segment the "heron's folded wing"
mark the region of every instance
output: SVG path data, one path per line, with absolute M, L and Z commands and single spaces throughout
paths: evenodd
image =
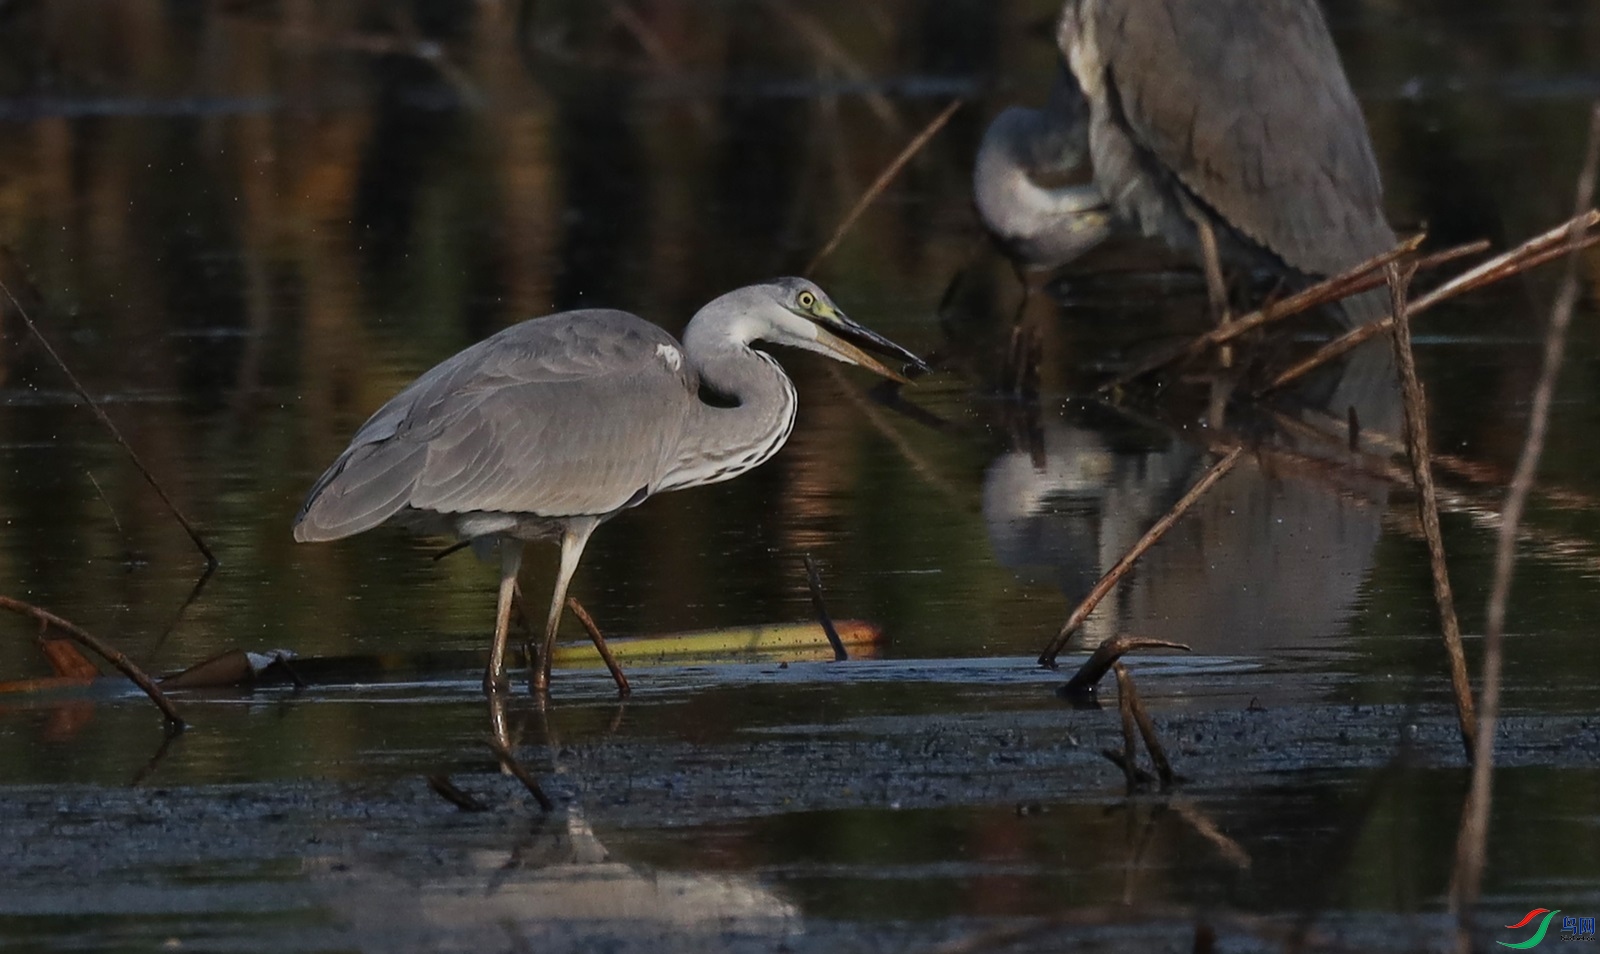
M 1128 0 L 1098 6 L 1097 39 L 1115 97 L 1135 138 L 1203 202 L 1226 221 L 1295 268 L 1309 274 L 1330 275 L 1391 247 L 1395 239 L 1383 216 L 1381 183 L 1364 120 L 1315 0 Z
M 689 402 L 697 400 L 665 366 L 650 364 L 559 382 L 511 383 L 476 396 L 471 408 L 428 442 L 426 458 L 409 500 L 411 507 L 447 513 L 487 511 L 554 517 L 609 514 L 653 492 L 679 442 Z
M 609 512 L 625 504 L 661 465 L 663 443 L 676 438 L 696 386 L 677 343 L 661 329 L 625 312 L 586 311 L 523 322 L 461 352 L 427 372 L 378 410 L 358 431 L 348 449 L 315 484 L 295 524 L 298 540 L 335 539 L 371 528 L 406 507 L 446 512 L 499 511 L 557 516 Z

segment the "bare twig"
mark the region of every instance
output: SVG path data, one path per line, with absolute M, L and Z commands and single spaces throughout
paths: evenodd
M 828 29 L 814 17 L 797 9 L 796 5 L 778 0 L 769 0 L 766 5 L 775 18 L 782 21 L 784 25 L 814 50 L 822 61 L 847 78 L 865 87 L 870 87 L 871 73 L 843 48 Z M 897 132 L 904 127 L 898 111 L 889 97 L 878 91 L 869 88 L 863 95 L 867 105 L 890 132 Z
M 97 402 L 93 399 L 61 356 L 43 335 L 25 308 L 4 282 L 0 282 L 0 288 L 19 316 L 65 376 L 74 390 L 127 454 L 134 465 L 146 479 L 206 559 L 210 566 L 216 566 L 219 561 L 198 531 L 185 516 Z
M 1207 815 L 1183 798 L 1173 798 L 1169 804 L 1172 810 L 1199 834 L 1213 845 L 1226 860 L 1241 870 L 1248 869 L 1252 866 L 1252 860 L 1247 850 L 1234 839 L 1223 833 Z
M 1092 693 L 1099 682 L 1124 654 L 1136 649 L 1163 648 L 1190 651 L 1189 645 L 1169 641 L 1120 634 L 1101 643 L 1067 683 L 1058 693 L 1065 696 L 1082 695 Z
M 1129 794 L 1133 793 L 1137 788 L 1152 786 L 1155 782 L 1155 778 L 1148 772 L 1133 762 L 1125 751 L 1109 748 L 1101 749 L 1101 755 L 1124 772 Z
M 1113 667 L 1117 673 L 1119 690 L 1118 706 L 1123 744 L 1122 753 L 1124 771 L 1128 790 L 1131 794 L 1137 788 L 1134 770 L 1137 766 L 1136 759 L 1135 722 L 1131 695 L 1122 690 L 1126 679 L 1125 671 L 1120 662 Z
M 555 810 L 554 803 L 543 790 L 538 782 L 514 756 L 507 745 L 501 739 L 490 737 L 484 743 L 500 762 L 503 768 L 519 780 L 532 795 L 546 814 Z
M 425 779 L 428 786 L 432 791 L 464 812 L 475 813 L 488 811 L 489 807 L 476 797 L 456 786 L 446 774 L 429 774 Z
M 963 103 L 963 99 L 957 98 L 950 103 L 912 139 L 896 158 L 890 162 L 861 196 L 839 224 L 830 239 L 805 267 L 803 274 L 810 276 L 834 251 L 859 218 L 910 161 L 944 126 Z
M 846 661 L 848 657 L 845 647 L 826 608 L 822 592 L 820 574 L 811 555 L 807 552 L 803 557 L 807 575 L 807 579 L 814 611 L 834 652 L 835 661 Z
M 1243 447 L 1235 447 L 1220 460 L 1161 518 L 1137 541 L 1095 585 L 1067 619 L 1056 636 L 1042 651 L 1038 661 L 1041 665 L 1054 668 L 1056 656 L 1097 605 L 1131 569 L 1135 562 L 1152 546 L 1219 480 L 1233 468 L 1243 451 Z
M 1116 662 L 1113 667 L 1117 679 L 1120 707 L 1124 698 L 1136 724 L 1145 747 L 1157 772 L 1162 790 L 1167 790 L 1172 786 L 1175 777 L 1172 768 L 1150 718 L 1139 698 L 1131 675 L 1122 663 Z
M 1492 792 L 1493 745 L 1499 708 L 1505 619 L 1515 562 L 1517 528 L 1535 478 L 1546 435 L 1548 417 L 1564 353 L 1566 334 L 1578 296 L 1578 249 L 1581 230 L 1575 223 L 1567 235 L 1568 261 L 1547 329 L 1540 377 L 1533 398 L 1527 435 L 1507 497 L 1496 550 L 1495 573 L 1486 615 L 1482 686 L 1471 785 L 1457 842 L 1456 867 L 1451 902 L 1461 922 L 1463 945 L 1470 927 L 1472 909 L 1478 899 L 1485 862 Z M 1600 160 L 1600 103 L 1592 111 L 1586 156 L 1577 183 L 1576 208 L 1585 209 L 1593 203 Z
M 631 687 L 624 673 L 592 617 L 575 596 L 568 596 L 567 607 L 578 619 L 588 634 L 608 669 L 618 689 L 619 695 L 624 698 L 631 696 Z
M 1412 318 L 1445 300 L 1501 280 L 1546 263 L 1567 253 L 1572 247 L 1575 235 L 1583 235 L 1600 223 L 1600 211 L 1589 210 L 1509 251 L 1478 265 L 1410 303 L 1408 312 Z M 1324 345 L 1310 356 L 1281 373 L 1262 390 L 1267 391 L 1278 389 L 1393 327 L 1394 317 L 1390 315 L 1384 319 L 1361 326 Z M 1600 233 L 1582 237 L 1579 247 L 1587 247 L 1600 242 Z
M 1431 459 L 1426 397 L 1417 373 L 1411 343 L 1409 313 L 1406 303 L 1406 292 L 1412 277 L 1411 269 L 1392 263 L 1386 269 L 1389 283 L 1392 313 L 1406 318 L 1393 323 L 1394 348 L 1404 396 L 1404 423 L 1412 475 L 1417 495 L 1417 506 L 1428 547 L 1433 588 L 1439 615 L 1442 635 L 1449 662 L 1451 682 L 1463 745 L 1469 758 L 1473 750 L 1475 729 L 1472 697 L 1441 532 Z
M 188 610 L 198 599 L 216 570 L 217 565 L 208 563 L 201 571 L 186 597 L 173 614 L 166 626 L 142 656 L 142 663 L 149 667 L 163 648 L 166 641 L 179 625 Z
M 169 732 L 164 734 L 156 750 L 146 762 L 132 777 L 128 782 L 129 787 L 137 787 L 144 783 L 160 766 L 172 748 L 176 740 L 181 737 L 181 733 Z
M 170 729 L 174 731 L 183 731 L 187 725 L 168 698 L 150 677 L 123 653 L 67 620 L 34 605 L 5 596 L 0 596 L 0 608 L 24 615 L 48 625 L 101 656 L 135 683 L 155 704 L 166 718 Z
M 1425 238 L 1425 234 L 1419 234 L 1388 251 L 1352 268 L 1223 325 L 1217 326 L 1189 341 L 1155 355 L 1097 388 L 1097 393 L 1107 393 L 1170 364 L 1199 355 L 1209 348 L 1220 346 L 1258 328 L 1304 312 L 1316 307 L 1383 284 L 1382 270 L 1389 263 L 1416 250 Z M 1419 268 L 1425 263 L 1437 265 L 1483 250 L 1488 244 L 1481 241 L 1450 249 L 1418 262 Z

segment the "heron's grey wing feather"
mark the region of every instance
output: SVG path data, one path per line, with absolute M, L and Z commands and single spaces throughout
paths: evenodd
M 427 461 L 409 500 L 412 507 L 446 513 L 489 511 L 554 517 L 609 514 L 653 491 L 671 461 L 692 396 L 660 361 L 640 367 L 610 371 L 557 384 L 546 382 L 516 384 L 494 389 L 429 445 Z
M 1236 229 L 1301 272 L 1330 275 L 1391 247 L 1395 239 L 1383 216 L 1381 182 L 1361 112 L 1314 0 L 1135 0 L 1112 4 L 1082 0 L 1082 9 L 1094 18 L 1081 26 L 1094 30 L 1109 83 L 1134 137 L 1191 192 Z
M 491 511 L 559 516 L 608 513 L 623 505 L 656 477 L 678 436 L 697 385 L 676 341 L 656 326 L 623 312 L 595 310 L 565 313 L 518 324 L 451 357 L 424 374 L 383 406 L 358 430 L 350 446 L 314 486 L 295 524 L 297 540 L 334 539 L 374 527 L 406 507 L 444 512 Z

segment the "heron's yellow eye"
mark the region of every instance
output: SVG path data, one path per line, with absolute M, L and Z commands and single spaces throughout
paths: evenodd
M 809 310 L 813 309 L 817 302 L 815 295 L 808 291 L 802 291 L 797 298 L 797 304 L 803 309 Z

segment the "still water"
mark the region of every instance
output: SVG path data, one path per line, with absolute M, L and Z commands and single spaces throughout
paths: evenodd
M 698 306 L 731 286 L 801 269 L 880 168 L 953 97 L 968 101 L 815 275 L 852 316 L 948 368 L 902 393 L 910 414 L 868 397 L 865 375 L 783 353 L 802 400 L 794 436 L 772 463 L 734 482 L 656 498 L 597 532 L 573 588 L 609 634 L 636 635 L 810 618 L 802 555 L 817 558 L 834 614 L 876 621 L 891 639 L 877 661 L 638 668 L 636 700 L 620 708 L 598 670 L 558 671 L 551 712 L 510 701 L 525 758 L 572 814 L 540 823 L 480 746 L 490 721 L 471 664 L 381 683 L 179 698 L 195 728 L 163 750 L 155 714 L 121 686 L 65 699 L 0 698 L 0 913 L 0 948 L 302 950 L 520 950 L 519 944 L 636 949 L 918 949 L 964 938 L 1016 949 L 1188 950 L 1203 919 L 1239 951 L 1270 947 L 1300 923 L 1359 950 L 1442 946 L 1451 847 L 1464 783 L 1412 494 L 1371 474 L 1313 466 L 1332 452 L 1260 408 L 1210 422 L 1191 381 L 1136 407 L 1083 398 L 1107 372 L 1208 322 L 1200 279 L 1138 246 L 1100 250 L 1020 309 L 1040 343 L 1039 399 L 1006 397 L 1002 364 L 1021 289 L 976 228 L 967 177 L 983 124 L 1004 105 L 1041 100 L 1052 72 L 1048 1 L 718 2 L 199 5 L 119 2 L 0 5 L 0 274 L 212 545 L 223 563 L 189 604 L 203 561 L 10 309 L 0 311 L 0 591 L 62 614 L 161 671 L 234 647 L 391 659 L 486 647 L 494 607 L 494 569 L 394 531 L 303 547 L 287 531 L 303 494 L 369 412 L 437 360 L 523 317 L 592 304 L 631 309 L 677 333 Z M 1589 103 L 1600 91 L 1600 12 L 1585 2 L 1339 2 L 1328 17 L 1370 124 L 1393 222 L 1442 246 L 1481 237 L 1511 245 L 1568 216 Z M 1600 545 L 1592 435 L 1600 414 L 1599 259 L 1591 257 L 1513 596 L 1487 923 L 1509 924 L 1532 906 L 1600 911 L 1600 675 L 1592 652 Z M 1520 448 L 1553 269 L 1442 306 L 1416 330 L 1436 446 L 1462 463 L 1445 475 L 1444 530 L 1465 631 L 1481 632 L 1501 486 Z M 1031 659 L 1090 585 L 1209 465 L 1209 441 L 1238 434 L 1265 447 L 1224 480 L 1089 620 L 1090 641 L 1125 631 L 1190 643 L 1192 655 L 1136 659 L 1132 667 L 1186 782 L 1176 799 L 1130 800 L 1100 749 L 1119 744 L 1115 713 L 1070 711 Z M 1322 421 L 1356 404 L 1366 430 L 1398 429 L 1382 351 L 1358 356 L 1278 407 L 1294 421 Z M 445 771 L 498 810 L 464 816 L 428 793 L 422 776 Z M 0 680 L 44 673 L 20 619 L 0 645 Z M 522 580 L 541 601 L 555 555 L 535 549 Z

